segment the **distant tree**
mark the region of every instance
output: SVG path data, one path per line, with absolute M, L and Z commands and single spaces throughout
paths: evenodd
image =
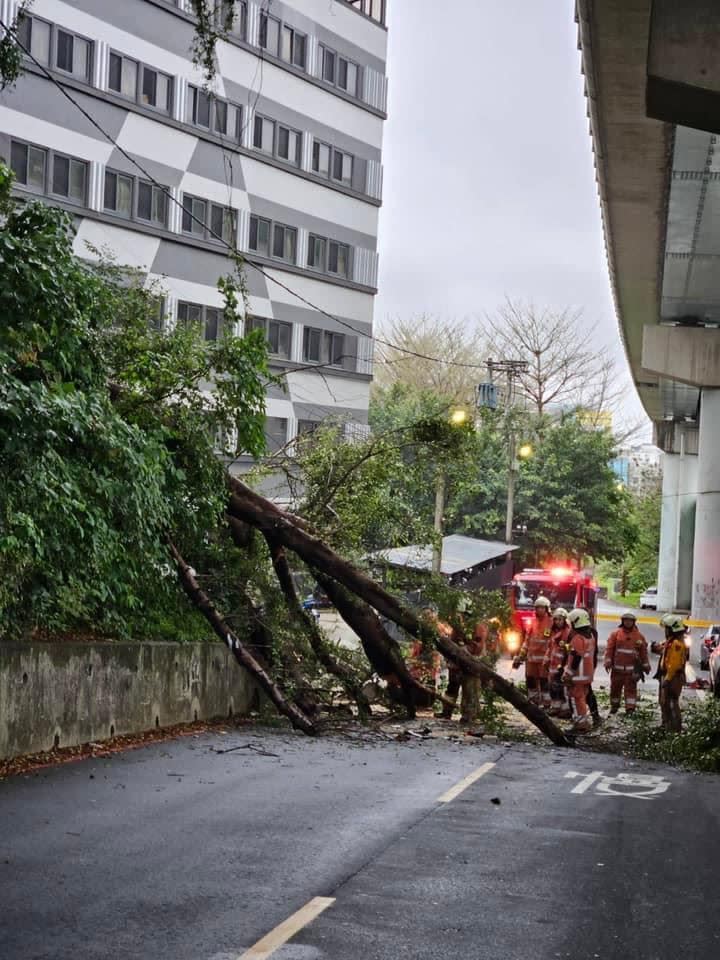
M 458 318 L 444 319 L 435 315 L 424 314 L 410 319 L 397 319 L 385 326 L 379 335 L 381 339 L 404 349 L 396 349 L 383 343 L 377 343 L 375 363 L 375 389 L 387 389 L 401 383 L 421 393 L 431 393 L 451 404 L 474 405 L 478 383 L 486 377 L 484 366 L 487 353 L 484 335 L 473 321 Z
M 655 583 L 657 579 L 662 501 L 660 483 L 633 500 L 633 515 L 637 530 L 637 540 L 625 563 L 628 589 L 632 592 L 645 590 L 649 586 Z
M 597 417 L 612 410 L 622 389 L 614 360 L 605 347 L 598 347 L 597 339 L 582 318 L 582 311 L 569 308 L 557 311 L 508 299 L 494 314 L 486 316 L 482 327 L 494 359 L 514 359 L 527 361 L 527 372 L 518 377 L 520 394 L 541 417 L 553 407 L 577 408 Z

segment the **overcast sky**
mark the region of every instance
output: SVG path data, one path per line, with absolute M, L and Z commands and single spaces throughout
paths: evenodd
M 507 296 L 557 308 L 579 306 L 603 344 L 612 345 L 625 369 L 608 281 L 572 0 L 389 0 L 389 112 L 384 141 L 384 201 L 380 219 L 380 291 L 376 305 L 376 321 L 381 327 L 386 318 L 428 312 L 471 318 L 493 310 Z M 632 417 L 643 412 L 634 392 L 625 412 Z

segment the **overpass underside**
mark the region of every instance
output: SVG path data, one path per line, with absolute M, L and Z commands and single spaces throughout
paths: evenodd
M 576 14 L 609 268 L 620 331 L 638 393 L 654 425 L 655 441 L 665 453 L 658 588 L 659 604 L 664 609 L 691 609 L 695 618 L 720 622 L 720 284 L 720 2 L 712 0 L 577 0 Z

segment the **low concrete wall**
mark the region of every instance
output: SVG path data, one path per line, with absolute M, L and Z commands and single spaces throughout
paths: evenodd
M 30 643 L 20 644 L 0 643 L 0 759 L 103 739 L 120 734 L 138 733 L 159 726 L 248 712 L 257 702 L 257 689 L 245 671 L 238 666 L 226 648 L 219 644 L 127 643 L 60 644 Z

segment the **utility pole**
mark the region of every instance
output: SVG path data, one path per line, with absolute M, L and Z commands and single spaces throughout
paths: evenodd
M 504 418 L 508 441 L 508 473 L 505 542 L 509 545 L 512 541 L 515 487 L 519 464 L 517 459 L 516 440 L 511 414 L 515 391 L 515 383 L 528 368 L 528 362 L 520 360 L 503 360 L 495 361 L 490 359 L 487 361 L 489 384 L 480 384 L 478 393 L 482 405 L 497 407 L 497 398 L 495 376 L 504 374 L 506 379 L 504 403 Z M 525 444 L 519 452 L 528 451 L 525 455 L 531 455 L 531 449 Z

